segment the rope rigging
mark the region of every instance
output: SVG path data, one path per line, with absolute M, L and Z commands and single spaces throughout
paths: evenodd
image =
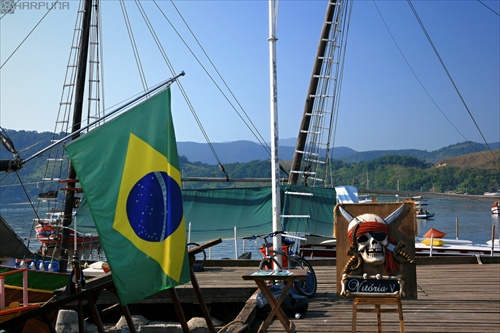
M 130 20 L 126 8 L 125 1 L 121 0 L 120 3 L 124 20 L 126 25 L 129 38 L 136 62 L 136 64 L 138 69 L 139 75 L 141 79 L 144 91 L 148 91 L 148 86 L 146 80 L 143 67 L 141 61 L 134 35 L 131 27 Z
M 174 68 L 167 55 L 152 25 L 141 4 L 136 0 L 136 4 L 140 11 L 144 21 L 149 29 L 150 33 L 156 44 L 161 54 L 171 73 L 175 73 Z M 179 79 L 178 86 L 192 114 L 208 144 L 219 165 L 222 164 L 212 144 L 209 139 L 207 134 L 202 125 L 200 120 L 195 111 L 193 106 L 188 97 Z M 220 170 L 225 173 L 227 180 L 229 177 L 223 168 Z M 162 14 L 165 18 L 170 23 L 163 12 Z
M 495 159 L 493 151 L 487 141 L 477 123 L 472 113 L 459 89 L 452 77 L 447 67 L 444 62 L 431 38 L 424 25 L 411 1 L 412 0 L 407 0 L 408 3 L 413 13 L 426 37 L 433 50 L 445 72 L 449 80 L 453 86 L 461 101 L 468 113 L 478 131 L 491 154 L 493 158 L 494 163 L 499 164 L 499 162 Z M 474 148 L 479 152 L 475 146 Z M 483 156 L 484 155 L 480 152 Z
M 187 44 L 183 41 L 200 65 L 204 70 L 221 93 L 226 99 L 229 103 L 233 109 L 244 122 L 247 127 L 258 141 L 266 150 L 271 155 L 270 148 L 267 143 L 258 130 L 239 101 L 230 88 L 220 73 L 216 66 L 212 61 L 199 41 L 177 8 L 172 0 L 171 2 L 177 12 L 194 39 L 213 68 L 216 72 L 218 76 L 224 84 L 224 85 L 231 95 L 245 116 L 246 120 L 244 118 L 238 111 L 231 102 L 210 74 L 199 60 L 194 54 Z M 154 0 L 154 1 L 156 5 L 156 0 Z
M 24 43 L 41 23 L 52 10 L 56 5 L 59 1 L 60 0 L 57 0 L 52 3 L 52 5 L 42 17 L 35 25 L 26 36 L 14 50 L 7 58 L 4 62 L 4 63 L 0 65 L 1 70 L 4 66 L 13 56 L 20 48 Z M 0 17 L 0 21 L 3 17 L 9 13 L 9 10 L 6 10 L 1 12 L 4 14 Z M 14 7 L 22 0 L 18 0 L 14 5 L 13 7 Z
M 492 12 L 498 16 L 500 16 L 500 13 L 497 12 L 493 9 L 487 5 L 482 1 L 481 0 L 477 0 L 477 1 Z
M 233 93 L 212 61 L 175 5 L 172 3 L 175 9 L 207 59 L 239 107 L 243 111 L 239 112 L 228 96 L 224 92 L 220 86 L 188 45 L 160 7 L 156 1 L 154 2 L 159 11 L 187 48 L 192 55 L 224 97 L 257 140 L 262 145 L 270 156 L 270 149 L 266 142 L 257 129 L 255 125 L 250 119 L 248 115 Z M 229 176 L 222 165 L 222 163 L 195 110 L 180 81 L 179 80 L 178 86 L 188 106 L 209 147 L 217 161 L 221 171 L 225 174 L 227 181 L 231 180 Z M 147 27 L 163 58 L 172 73 L 175 72 L 171 63 L 145 11 L 140 2 L 136 0 L 135 2 Z M 132 44 L 134 45 L 133 36 L 129 35 Z M 138 61 L 138 67 L 142 73 L 142 67 Z M 126 10 L 122 10 L 123 14 L 127 15 Z M 125 18 L 127 23 L 129 18 Z M 136 52 L 134 46 L 134 53 Z M 130 30 L 129 26 L 126 27 Z

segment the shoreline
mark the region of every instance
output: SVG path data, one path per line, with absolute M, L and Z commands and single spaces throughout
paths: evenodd
M 358 188 L 359 195 L 389 195 L 403 197 L 424 196 L 422 197 L 446 198 L 482 200 L 500 201 L 500 196 L 479 194 L 461 194 L 443 193 L 437 192 L 415 191 L 409 191 L 387 190 L 368 189 Z M 0 206 L 13 205 L 30 205 L 30 202 L 26 201 L 27 202 L 14 202 L 10 203 L 8 202 L 0 204 Z
M 380 195 L 391 195 L 403 197 L 424 196 L 422 197 L 449 198 L 471 199 L 480 200 L 487 200 L 496 201 L 500 200 L 500 196 L 479 195 L 469 194 L 457 194 L 445 193 L 431 192 L 409 191 L 385 190 L 378 190 L 364 189 L 358 188 L 358 193 L 361 195 L 373 195 L 371 194 Z

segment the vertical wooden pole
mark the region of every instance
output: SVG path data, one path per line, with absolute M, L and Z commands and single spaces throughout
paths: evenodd
M 201 293 L 201 291 L 194 272 L 192 265 L 191 266 L 191 282 L 194 290 L 198 299 L 201 310 L 203 315 L 205 319 L 210 333 L 215 333 L 215 328 L 211 319 L 208 309 Z
M 94 324 L 95 324 L 99 333 L 104 333 L 104 328 L 98 309 L 94 300 L 94 296 L 91 294 L 87 296 L 87 300 L 90 308 Z
M 129 310 L 127 305 L 123 305 L 122 307 L 121 305 L 122 312 L 126 320 L 128 326 L 131 333 L 137 333 L 137 331 L 134 324 Z
M 494 254 L 495 242 L 495 226 L 493 223 L 492 227 L 491 240 L 491 256 L 495 255 Z
M 176 313 L 178 317 L 178 319 L 180 323 L 184 333 L 189 333 L 190 331 L 180 302 L 176 292 L 175 288 L 169 288 L 170 296 L 175 307 Z

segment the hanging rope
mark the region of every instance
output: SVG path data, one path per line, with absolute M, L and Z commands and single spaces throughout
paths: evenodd
M 171 0 L 173 6 L 196 42 L 211 65 L 224 85 L 238 105 L 245 117 L 242 116 L 230 101 L 229 99 L 207 70 L 182 38 L 178 35 L 195 58 L 203 69 L 207 74 L 215 85 L 231 106 L 233 109 L 244 122 L 247 127 L 258 141 L 266 150 L 270 154 L 270 148 L 246 112 L 218 70 L 216 66 L 212 61 L 199 41 L 187 23 L 182 15 L 179 11 L 174 2 Z M 156 0 L 154 0 L 154 1 L 156 5 Z
M 1 70 L 3 67 L 12 57 L 19 49 L 24 43 L 31 35 L 34 31 L 40 24 L 54 7 L 59 1 L 60 0 L 57 0 L 52 3 L 52 5 L 42 17 L 36 24 L 28 34 L 7 58 L 4 62 L 0 67 Z M 9 10 L 6 10 L 1 12 L 5 14 L 0 17 L 2 20 L 5 15 L 9 14 Z M 15 8 L 15 6 L 22 0 L 20 0 L 15 3 L 13 7 Z M 2 2 L 2 5 L 7 5 L 8 1 L 4 2 L 6 3 Z
M 412 0 L 407 0 L 408 3 L 414 15 L 418 22 L 428 41 L 437 57 L 447 76 L 453 86 L 461 101 L 468 113 L 478 131 L 487 147 L 493 157 L 492 162 L 500 165 L 499 161 L 495 159 L 493 151 L 489 145 L 470 110 L 462 95 L 445 64 L 433 42 L 425 27 L 411 1 Z M 473 147 L 478 151 L 477 148 Z
M 137 46 L 131 26 L 129 17 L 126 8 L 125 4 L 123 0 L 121 0 L 120 3 L 123 15 L 127 29 L 129 37 L 133 51 L 137 66 L 138 70 L 142 83 L 144 91 L 148 91 L 148 86 L 146 80 L 146 79 Z

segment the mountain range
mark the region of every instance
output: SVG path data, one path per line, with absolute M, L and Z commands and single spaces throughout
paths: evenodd
M 486 151 L 490 149 L 495 150 L 500 148 L 500 142 L 493 143 L 489 143 L 489 149 L 486 144 L 482 144 L 473 142 L 462 142 L 433 151 L 420 150 L 416 149 L 388 150 L 379 150 L 359 152 L 347 147 L 337 147 L 333 148 L 332 159 L 341 160 L 348 163 L 365 161 L 369 161 L 385 155 L 389 155 L 412 156 L 432 164 L 436 164 L 446 159 L 462 155 Z M 225 163 L 244 163 L 256 160 L 266 160 L 271 159 L 268 151 L 259 144 L 251 141 L 233 141 L 235 142 L 217 143 L 212 143 L 213 147 L 216 152 L 219 159 Z M 199 162 L 211 165 L 218 163 L 212 151 L 208 144 L 189 142 L 177 142 L 179 156 L 184 156 L 191 162 Z M 292 161 L 294 152 L 296 139 L 285 139 L 280 141 L 279 152 L 279 156 L 281 160 Z
M 184 156 L 192 163 L 202 163 L 215 166 L 218 162 L 212 151 L 215 151 L 219 160 L 224 164 L 233 163 L 245 163 L 258 160 L 270 160 L 270 152 L 258 143 L 250 141 L 232 141 L 234 142 L 212 143 L 213 149 L 206 143 L 182 142 L 177 143 L 179 156 Z M 347 147 L 334 147 L 331 158 L 348 163 L 368 161 L 387 155 L 412 156 L 431 164 L 437 164 L 447 159 L 468 154 L 500 149 L 500 142 L 485 144 L 470 142 L 462 142 L 433 151 L 420 150 L 416 149 L 388 150 L 356 151 Z M 51 144 L 52 132 L 20 131 L 6 129 L 5 131 L 17 148 L 23 159 Z M 292 138 L 279 140 L 279 159 L 285 161 L 292 161 L 297 139 Z M 6 149 L 0 149 L 0 159 L 12 158 L 10 154 Z

